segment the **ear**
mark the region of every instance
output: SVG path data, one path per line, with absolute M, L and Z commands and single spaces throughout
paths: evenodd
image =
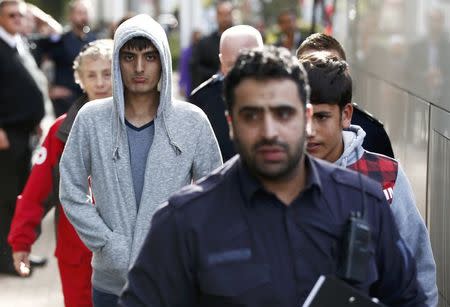
M 353 107 L 352 103 L 347 103 L 344 107 L 342 111 L 342 118 L 341 120 L 342 128 L 346 129 L 347 128 L 350 126 L 353 112 Z
M 220 71 L 223 72 L 221 73 L 225 75 L 225 69 L 223 61 L 223 58 L 221 53 L 219 53 L 220 67 Z
M 225 113 L 226 120 L 229 128 L 229 136 L 232 141 L 234 139 L 234 135 L 232 121 L 231 117 L 228 110 L 226 110 Z

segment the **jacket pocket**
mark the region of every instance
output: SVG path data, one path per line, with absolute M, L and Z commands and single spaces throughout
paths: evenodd
M 93 264 L 94 269 L 96 269 L 107 272 L 117 274 L 120 276 L 125 276 L 128 270 L 130 255 L 130 251 L 129 242 L 132 240 L 127 240 L 127 237 L 121 234 L 113 232 L 107 242 L 99 252 L 95 253 L 94 257 Z
M 207 295 L 212 296 L 233 298 L 234 302 L 240 302 L 239 297 L 243 298 L 247 293 L 255 291 L 258 293 L 261 289 L 261 287 L 267 287 L 271 280 L 268 267 L 262 264 L 246 263 L 231 263 L 233 264 L 221 265 L 198 273 L 199 284 L 202 291 Z

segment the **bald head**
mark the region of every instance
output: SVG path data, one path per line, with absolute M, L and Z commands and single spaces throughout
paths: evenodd
M 221 64 L 221 71 L 225 76 L 233 66 L 239 54 L 239 51 L 243 49 L 249 49 L 258 47 L 261 48 L 263 47 L 263 40 L 261 35 L 259 31 L 251 26 L 245 25 L 237 25 L 239 26 L 234 26 L 228 29 L 222 33 L 220 41 L 220 52 L 219 56 Z

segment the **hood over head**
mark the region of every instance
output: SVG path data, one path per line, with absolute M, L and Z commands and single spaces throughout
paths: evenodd
M 148 38 L 159 52 L 161 64 L 160 93 L 160 101 L 156 117 L 159 116 L 172 104 L 172 70 L 171 55 L 166 34 L 161 25 L 148 15 L 144 14 L 140 14 L 123 22 L 117 29 L 114 36 L 114 46 L 112 66 L 113 80 L 113 94 L 114 102 L 120 122 L 124 127 L 124 93 L 123 84 L 121 76 L 119 57 L 119 51 L 126 42 L 135 37 L 143 37 Z

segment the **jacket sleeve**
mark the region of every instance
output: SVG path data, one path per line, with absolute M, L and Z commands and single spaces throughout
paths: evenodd
M 96 252 L 100 250 L 108 241 L 114 235 L 105 223 L 97 211 L 90 196 L 88 178 L 91 174 L 91 161 L 90 136 L 89 131 L 93 129 L 86 120 L 82 109 L 77 115 L 68 138 L 60 163 L 60 200 L 66 215 L 85 244 L 91 251 Z
M 119 306 L 157 306 L 161 307 L 166 306 L 197 306 L 195 294 L 197 292 L 193 275 L 192 260 L 190 255 L 187 241 L 185 237 L 187 232 L 181 229 L 181 219 L 176 219 L 174 211 L 167 205 L 158 211 L 154 216 L 152 220 L 152 225 L 138 257 L 128 275 L 127 283 L 119 301 Z
M 63 142 L 56 138 L 56 132 L 59 126 L 60 121 L 56 121 L 50 129 L 43 143 L 36 153 L 35 163 L 22 193 L 17 198 L 16 207 L 9 234 L 8 241 L 14 251 L 25 251 L 29 252 L 37 237 L 36 229 L 40 225 L 44 212 L 44 203 L 49 196 L 53 188 L 53 169 L 58 162 L 64 145 Z
M 412 190 L 409 182 L 403 170 L 399 165 L 398 173 L 393 192 L 393 200 L 391 206 L 392 212 L 401 236 L 415 259 L 417 266 L 418 283 L 422 287 L 427 297 L 427 306 L 437 306 L 438 302 L 438 291 L 436 281 L 436 267 L 432 251 L 429 235 L 424 222 L 417 208 Z
M 196 146 L 193 165 L 192 174 L 193 180 L 196 181 L 213 171 L 215 169 L 223 164 L 222 158 L 217 140 L 210 123 L 205 114 L 203 114 L 201 121 L 201 129 L 198 140 Z
M 370 294 L 377 296 L 385 305 L 393 307 L 419 307 L 426 306 L 426 297 L 422 288 L 418 283 L 417 278 L 417 271 L 415 261 L 403 240 L 400 236 L 390 209 L 388 204 L 385 202 L 378 205 L 381 212 L 377 228 L 374 233 L 378 241 L 376 254 L 379 278 L 377 283 L 371 289 L 374 293 Z

